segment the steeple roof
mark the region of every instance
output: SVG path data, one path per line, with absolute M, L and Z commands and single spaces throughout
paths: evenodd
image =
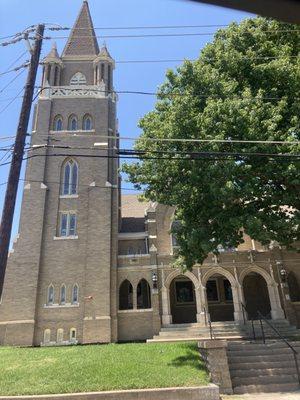
M 57 49 L 57 47 L 56 42 L 53 42 L 51 50 L 48 54 L 44 59 L 43 61 L 48 61 L 61 62 Z
M 98 42 L 96 36 L 94 29 L 92 20 L 89 9 L 88 2 L 84 0 L 80 11 L 76 21 L 72 29 L 66 45 L 63 52 L 62 57 L 67 56 L 97 56 L 99 52 Z

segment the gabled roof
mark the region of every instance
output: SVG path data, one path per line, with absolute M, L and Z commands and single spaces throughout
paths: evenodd
M 76 21 L 72 29 L 66 45 L 63 52 L 62 57 L 69 56 L 97 56 L 99 52 L 99 48 L 96 36 L 94 29 L 92 20 L 89 9 L 88 2 L 85 0 L 83 3 L 80 11 Z

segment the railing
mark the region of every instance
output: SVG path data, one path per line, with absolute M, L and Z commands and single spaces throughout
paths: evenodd
M 292 350 L 295 362 L 296 369 L 299 385 L 300 383 L 300 373 L 298 359 L 297 360 L 298 353 L 294 347 L 289 343 L 271 323 L 271 322 L 264 317 L 260 311 L 257 311 L 260 321 L 262 328 L 262 320 L 266 323 L 288 347 Z M 263 336 L 264 336 L 264 332 L 262 331 Z
M 243 318 L 244 325 L 246 325 L 246 321 L 247 321 L 246 315 L 248 316 L 249 314 L 247 309 L 245 305 L 241 302 Z M 254 323 L 254 319 L 252 318 L 251 317 L 251 322 L 252 334 L 253 340 L 256 341 L 256 335 Z M 264 345 L 265 343 L 265 337 L 263 328 L 262 321 L 260 322 L 261 326 L 262 334 Z

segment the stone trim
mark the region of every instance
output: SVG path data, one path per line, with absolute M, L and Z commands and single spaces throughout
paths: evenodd
M 33 320 L 13 320 L 9 321 L 0 321 L 0 325 L 5 325 L 22 324 L 33 324 L 36 322 Z
M 144 239 L 148 237 L 148 233 L 146 232 L 125 232 L 123 233 L 119 233 L 118 235 L 118 239 L 121 240 L 125 240 L 140 239 Z
M 197 400 L 201 399 L 206 400 L 219 400 L 219 387 L 213 384 L 208 384 L 210 385 L 195 387 L 176 387 L 166 388 L 144 389 L 110 391 L 96 392 L 78 393 L 46 395 L 18 396 L 0 396 L 0 400 L 138 400 L 136 399 L 145 400 L 170 400 Z
M 126 314 L 127 313 L 133 313 L 148 312 L 153 312 L 153 308 L 148 308 L 150 309 L 134 309 L 122 310 L 118 310 L 118 313 L 122 314 L 122 313 Z

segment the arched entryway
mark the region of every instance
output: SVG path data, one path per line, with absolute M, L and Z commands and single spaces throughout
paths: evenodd
M 219 274 L 215 274 L 208 279 L 206 283 L 206 290 L 208 309 L 209 314 L 212 322 L 221 321 L 234 321 L 234 311 L 233 296 L 231 284 L 229 280 L 224 276 Z
M 193 282 L 187 277 L 183 275 L 179 275 L 173 279 L 170 285 L 170 304 L 172 319 L 173 324 L 190 323 L 196 322 L 197 318 L 197 308 L 196 303 L 195 288 Z
M 243 286 L 244 300 L 248 315 L 248 319 L 258 319 L 258 311 L 267 318 L 271 318 L 271 306 L 268 288 L 267 283 L 263 276 L 256 272 L 251 272 L 245 276 L 243 280 Z

